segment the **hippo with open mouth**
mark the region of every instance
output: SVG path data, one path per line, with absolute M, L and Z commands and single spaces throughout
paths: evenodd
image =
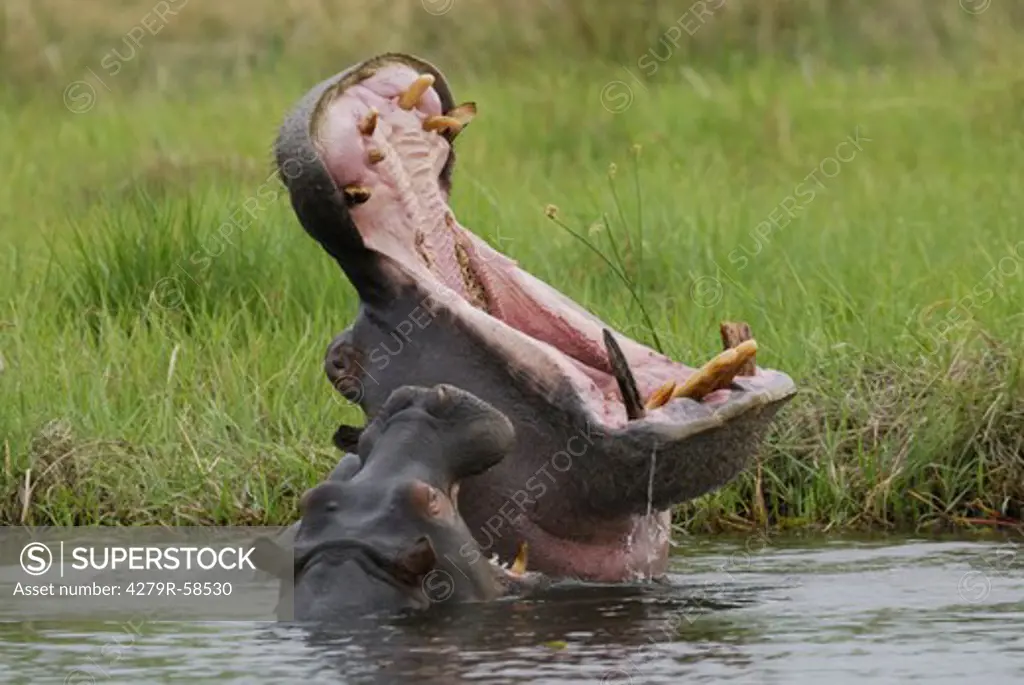
M 779 408 L 797 392 L 790 376 L 754 365 L 755 342 L 742 335 L 728 343 L 729 349 L 699 370 L 683 365 L 614 330 L 578 304 L 518 266 L 459 223 L 448 202 L 455 159 L 453 142 L 477 112 L 475 103 L 457 103 L 443 75 L 433 65 L 410 55 L 386 54 L 365 61 L 317 85 L 304 96 L 283 123 L 275 147 L 276 160 L 299 222 L 339 265 L 361 298 L 358 317 L 329 345 L 324 366 L 332 385 L 362 408 L 372 423 L 397 388 L 409 385 L 430 388 L 444 383 L 465 390 L 504 414 L 516 429 L 508 457 L 464 480 L 457 507 L 484 554 L 511 564 L 522 542 L 529 545 L 531 568 L 551 576 L 613 582 L 665 573 L 669 539 L 669 507 L 719 488 L 740 473 L 753 458 Z M 418 460 L 417 449 L 409 449 L 406 459 Z

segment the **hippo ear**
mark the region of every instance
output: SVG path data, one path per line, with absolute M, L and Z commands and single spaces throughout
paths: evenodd
M 476 396 L 451 385 L 439 384 L 423 397 L 424 407 L 428 413 L 450 424 L 452 428 L 444 433 L 444 457 L 447 469 L 453 482 L 481 474 L 498 464 L 514 448 L 515 432 L 512 424 L 505 414 Z
M 365 469 L 378 469 L 391 475 L 401 470 L 413 469 L 410 475 L 446 490 L 459 481 L 482 473 L 498 464 L 514 446 L 515 434 L 511 421 L 500 411 L 472 394 L 451 385 L 441 384 L 430 388 L 415 386 L 403 386 L 393 391 L 363 432 L 359 442 L 359 453 Z
M 393 574 L 402 583 L 412 586 L 418 586 L 421 582 L 423 577 L 433 570 L 437 561 L 437 556 L 430 539 L 426 536 L 422 536 L 409 547 L 402 551 L 394 561 Z
M 457 432 L 453 431 L 445 436 L 446 447 L 443 452 L 443 457 L 449 477 L 449 483 L 457 483 L 465 479 L 482 474 L 500 463 L 512 449 L 514 434 L 511 423 L 504 415 L 483 418 L 475 418 L 458 425 Z
M 260 536 L 253 541 L 253 549 L 249 559 L 257 569 L 279 579 L 290 577 L 293 560 L 292 554 L 269 538 Z
M 327 480 L 348 481 L 362 468 L 362 461 L 357 454 L 347 453 L 339 462 L 329 475 Z

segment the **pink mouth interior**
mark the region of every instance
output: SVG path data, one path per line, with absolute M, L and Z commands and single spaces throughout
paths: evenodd
M 354 184 L 371 190 L 371 199 L 350 209 L 366 246 L 386 256 L 431 292 L 458 294 L 445 304 L 486 334 L 488 340 L 500 340 L 505 352 L 527 367 L 556 370 L 568 378 L 589 407 L 608 425 L 619 426 L 626 422 L 625 408 L 602 341 L 603 322 L 549 285 L 538 280 L 458 223 L 438 180 L 450 152 L 450 142 L 440 134 L 422 130 L 426 117 L 443 114 L 439 96 L 430 88 L 411 111 L 398 107 L 397 97 L 408 88 L 418 74 L 405 65 L 380 67 L 373 76 L 345 90 L 329 104 L 315 130 L 324 163 L 339 188 Z M 695 371 L 623 335 L 615 333 L 644 398 L 669 380 L 682 381 Z M 363 135 L 357 126 L 373 108 L 380 114 L 373 134 Z M 724 404 L 733 392 L 724 388 L 705 397 L 703 404 Z M 384 153 L 384 159 L 374 164 L 369 160 L 371 149 Z M 660 409 L 648 413 L 649 420 L 659 420 Z

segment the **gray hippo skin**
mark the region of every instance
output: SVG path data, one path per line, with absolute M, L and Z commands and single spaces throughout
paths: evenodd
M 567 297 L 528 273 L 458 223 L 448 202 L 455 159 L 452 142 L 477 111 L 474 103 L 457 104 L 442 74 L 431 64 L 405 54 L 377 56 L 313 87 L 285 119 L 275 145 L 276 160 L 300 224 L 335 259 L 359 296 L 361 305 L 354 323 L 331 342 L 324 365 L 331 383 L 373 419 L 396 388 L 405 385 L 429 387 L 444 383 L 465 389 L 504 413 L 515 427 L 516 440 L 508 459 L 463 483 L 458 507 L 482 549 L 508 563 L 524 541 L 529 544 L 531 569 L 555 576 L 611 582 L 665 573 L 669 538 L 669 508 L 723 486 L 749 465 L 779 408 L 796 393 L 794 382 L 783 373 L 755 367 L 743 377 L 731 374 L 707 393 L 642 404 L 639 397 L 655 397 L 667 381 L 686 384 L 701 374 L 615 331 Z
M 336 621 L 382 610 L 423 609 L 440 602 L 457 603 L 489 600 L 508 593 L 539 587 L 545 580 L 525 570 L 525 555 L 509 570 L 487 560 L 457 510 L 459 482 L 496 466 L 514 445 L 514 430 L 507 418 L 494 408 L 458 388 L 442 385 L 431 389 L 405 386 L 395 390 L 359 439 L 358 452 L 345 455 L 325 482 L 305 492 L 300 502 L 301 521 L 275 541 L 259 537 L 251 557 L 258 568 L 281 579 L 278 615 L 303 621 Z

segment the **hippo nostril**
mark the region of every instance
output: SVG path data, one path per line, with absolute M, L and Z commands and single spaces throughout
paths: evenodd
M 325 510 L 329 512 L 333 512 L 337 511 L 339 507 L 337 502 L 334 500 L 330 500 L 324 505 Z

